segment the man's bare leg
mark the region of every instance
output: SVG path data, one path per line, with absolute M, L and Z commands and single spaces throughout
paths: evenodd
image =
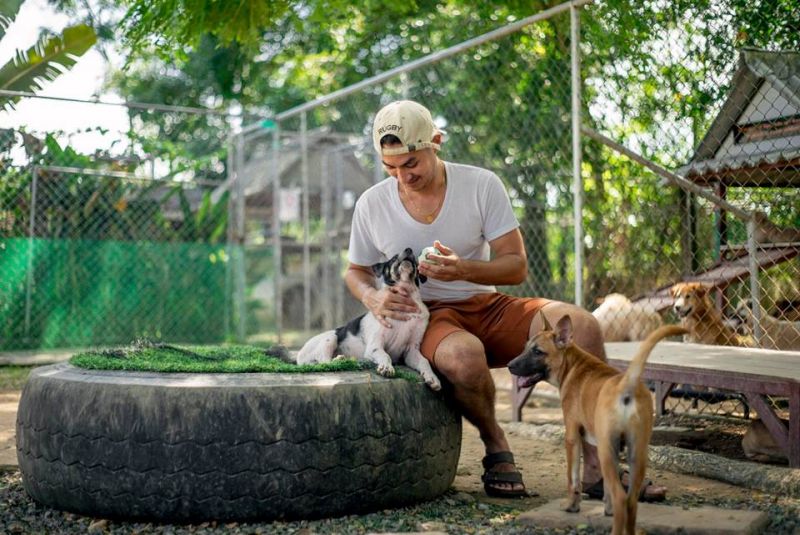
M 478 429 L 487 454 L 510 450 L 509 444 L 495 416 L 495 385 L 488 366 L 483 345 L 478 338 L 464 331 L 459 331 L 446 336 L 436 349 L 434 360 L 436 370 L 452 384 L 454 397 L 461 409 L 465 418 Z M 524 485 L 517 483 L 491 483 L 494 488 L 508 491 L 524 489 Z M 498 472 L 512 472 L 518 469 L 510 463 L 500 463 L 492 469 Z

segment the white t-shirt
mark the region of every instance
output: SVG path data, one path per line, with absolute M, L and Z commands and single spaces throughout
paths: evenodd
M 424 224 L 413 219 L 401 202 L 396 179 L 389 177 L 365 191 L 356 203 L 352 224 L 349 248 L 349 260 L 352 264 L 368 266 L 385 261 L 409 246 L 418 256 L 424 247 L 432 246 L 435 240 L 452 249 L 460 258 L 489 261 L 490 257 L 489 242 L 519 227 L 506 190 L 500 178 L 489 170 L 466 165 L 446 162 L 447 187 L 442 207 L 436 219 L 430 224 Z M 420 287 L 423 300 L 455 300 L 464 299 L 476 294 L 497 291 L 494 286 L 462 281 L 442 281 L 429 279 Z

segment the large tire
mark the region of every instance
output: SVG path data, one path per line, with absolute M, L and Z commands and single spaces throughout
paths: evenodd
M 367 372 L 299 374 L 164 374 L 81 370 L 66 363 L 34 369 L 21 395 L 16 426 L 18 458 L 25 489 L 34 499 L 47 506 L 93 516 L 177 521 L 317 518 L 379 510 L 431 499 L 445 492 L 454 480 L 461 444 L 461 418 L 448 400 L 421 384 L 398 379 L 389 380 Z

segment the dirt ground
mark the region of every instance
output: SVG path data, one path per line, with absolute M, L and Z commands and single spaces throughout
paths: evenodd
M 493 371 L 497 388 L 497 416 L 506 431 L 514 454 L 529 490 L 536 492 L 538 496 L 525 499 L 532 507 L 565 496 L 566 490 L 565 455 L 563 446 L 559 439 L 532 438 L 524 433 L 526 426 L 512 425 L 510 395 L 511 377 L 506 369 Z M 650 468 L 648 476 L 659 484 L 668 487 L 668 498 L 676 498 L 685 493 L 706 495 L 710 497 L 737 500 L 746 499 L 753 491 L 719 482 Z M 465 422 L 464 427 L 461 458 L 454 486 L 457 490 L 483 497 L 481 460 L 484 454 L 482 443 L 475 428 Z M 0 467 L 10 467 L 16 465 L 16 454 L 14 430 L 19 391 L 0 392 Z M 523 421 L 527 424 L 561 424 L 561 412 L 556 402 L 538 397 L 532 397 L 523 411 Z M 735 435 L 719 436 L 723 439 L 707 444 L 707 450 L 714 450 L 727 443 L 733 455 L 738 447 L 738 440 Z M 545 391 L 552 387 L 540 385 L 535 388 Z M 528 503 L 518 503 L 524 508 Z
M 540 495 L 525 500 L 533 507 L 551 500 L 566 497 L 565 451 L 560 440 L 546 440 L 528 437 L 522 432 L 526 426 L 519 426 L 511 423 L 511 398 L 510 393 L 511 377 L 506 369 L 493 370 L 497 392 L 497 416 L 505 430 L 515 457 L 528 489 Z M 744 500 L 754 492 L 750 489 L 743 488 L 716 481 L 660 470 L 648 469 L 648 477 L 668 489 L 667 498 L 677 498 L 685 494 L 699 494 L 714 498 L 737 501 Z M 474 427 L 465 422 L 464 426 L 461 456 L 455 486 L 457 490 L 473 493 L 480 493 L 483 487 L 479 477 L 482 473 L 481 460 L 484 454 L 483 446 Z M 523 412 L 523 422 L 530 424 L 562 424 L 561 412 L 556 402 L 532 396 Z M 556 393 L 549 385 L 537 385 L 537 389 Z

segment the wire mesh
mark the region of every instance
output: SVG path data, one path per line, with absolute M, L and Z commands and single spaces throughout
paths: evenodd
M 186 114 L 160 113 L 155 121 L 149 112 L 132 112 L 121 125 L 129 130 L 112 130 L 99 106 L 88 107 L 96 124 L 66 131 L 55 127 L 39 132 L 22 125 L 0 129 L 0 273 L 0 349 L 67 348 L 124 343 L 143 337 L 191 342 L 219 342 L 227 339 L 234 318 L 230 308 L 230 263 L 239 254 L 228 243 L 229 192 L 220 187 L 224 173 L 224 137 L 203 146 L 204 158 L 192 159 L 190 149 L 179 149 L 176 141 L 199 128 L 194 120 L 186 121 Z M 64 115 L 77 103 L 60 103 Z
M 568 7 L 486 39 L 471 40 L 422 62 L 404 63 L 379 81 L 283 113 L 238 133 L 227 148 L 228 123 L 223 117 L 137 110 L 127 114 L 127 128 L 106 134 L 100 150 L 83 148 L 79 138 L 109 130 L 103 126 L 53 135 L 12 126 L 0 132 L 3 167 L 0 188 L 0 233 L 2 249 L 2 347 L 70 345 L 130 338 L 128 332 L 179 340 L 283 338 L 291 344 L 319 329 L 334 327 L 363 311 L 342 283 L 353 206 L 360 193 L 386 176 L 371 147 L 370 128 L 374 112 L 392 100 L 408 98 L 424 103 L 447 134 L 441 157 L 490 169 L 503 178 L 520 224 L 528 255 L 528 281 L 501 291 L 581 302 L 601 320 L 607 340 L 640 340 L 658 324 L 688 320 L 670 291 L 679 282 L 701 282 L 706 313 L 692 321 L 713 321 L 725 334 L 725 340 L 704 340 L 696 331 L 689 339 L 709 343 L 745 344 L 774 349 L 797 349 L 800 342 L 800 93 L 798 16 L 784 3 L 756 4 L 734 0 L 598 3 L 580 9 L 581 126 L 604 135 L 645 158 L 639 162 L 588 135 L 581 138 L 582 212 L 576 220 L 573 180 L 570 13 Z M 646 163 L 655 163 L 702 188 L 703 195 L 673 185 Z M 418 38 L 424 27 L 375 44 L 408 59 L 401 40 Z M 701 400 L 710 412 L 745 411 Z M 128 303 L 123 306 L 91 309 L 97 302 Z M 125 282 L 104 285 L 106 278 Z
M 709 308 L 705 319 L 720 323 L 729 342 L 702 340 L 695 334 L 687 339 L 709 343 L 742 343 L 769 348 L 795 349 L 800 291 L 798 287 L 800 205 L 798 201 L 797 58 L 798 38 L 783 12 L 761 13 L 733 0 L 706 3 L 642 2 L 625 11 L 613 3 L 595 3 L 581 10 L 581 122 L 711 193 L 703 196 L 673 185 L 644 165 L 588 137 L 582 139 L 583 214 L 575 221 L 572 170 L 570 12 L 561 11 L 509 33 L 448 54 L 432 54 L 431 61 L 407 63 L 380 81 L 276 115 L 279 142 L 263 152 L 267 168 L 274 171 L 264 198 L 272 198 L 283 217 L 259 220 L 260 233 L 247 239 L 279 245 L 281 258 L 272 273 L 258 272 L 259 285 L 271 287 L 275 305 L 270 321 L 253 322 L 253 329 L 273 327 L 292 344 L 316 330 L 333 327 L 360 312 L 359 303 L 341 304 L 351 298 L 341 282 L 353 199 L 385 175 L 371 148 L 370 127 L 374 112 L 392 100 L 406 98 L 425 103 L 446 135 L 441 158 L 491 169 L 504 180 L 521 226 L 529 261 L 527 282 L 500 290 L 519 295 L 540 295 L 567 301 L 576 300 L 576 276 L 582 281 L 584 306 L 595 311 L 609 341 L 638 341 L 659 324 L 685 321 L 670 291 L 679 282 L 700 281 Z M 746 412 L 734 402 L 710 403 L 696 395 L 691 410 Z M 354 164 L 343 179 L 330 159 L 334 147 Z M 575 228 L 581 230 L 583 265 L 576 275 Z M 774 321 L 787 330 L 786 338 L 775 343 Z M 248 220 L 260 210 L 248 196 Z M 758 224 L 749 242 L 747 225 L 752 216 Z M 262 297 L 252 305 L 267 310 L 271 303 Z M 253 139 L 245 154 L 260 150 Z M 280 201 L 297 207 L 291 214 Z

